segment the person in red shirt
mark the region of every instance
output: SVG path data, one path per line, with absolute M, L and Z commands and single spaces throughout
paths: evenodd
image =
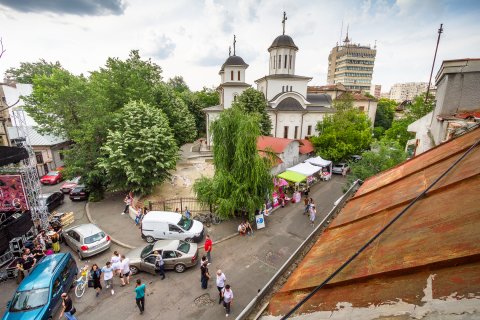
M 207 233 L 205 242 L 204 247 L 208 261 L 209 262 L 211 263 L 211 256 L 212 244 L 213 244 L 212 240 L 211 240 L 209 235 Z

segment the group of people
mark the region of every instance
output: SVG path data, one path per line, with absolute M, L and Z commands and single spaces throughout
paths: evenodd
M 238 227 L 238 230 L 239 234 L 243 236 L 248 235 L 253 235 L 253 229 L 250 223 L 245 219 L 246 220 L 242 221 Z
M 303 214 L 305 215 L 308 214 L 311 225 L 314 226 L 314 224 L 316 216 L 316 208 L 314 200 L 311 198 L 305 197 L 304 200 L 304 204 L 305 206 Z
M 130 263 L 129 259 L 125 257 L 125 255 L 121 255 L 115 250 L 114 253 L 110 261 L 107 261 L 105 266 L 101 268 L 96 264 L 93 264 L 90 270 L 89 275 L 93 283 L 93 287 L 96 291 L 96 297 L 98 297 L 100 293 L 103 288 L 101 281 L 103 273 L 103 278 L 104 284 L 107 289 L 110 288 L 112 296 L 114 293 L 114 285 L 113 280 L 114 276 L 118 276 L 121 282 L 121 286 L 129 285 L 130 281 Z

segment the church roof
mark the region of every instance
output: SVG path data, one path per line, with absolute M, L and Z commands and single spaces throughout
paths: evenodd
M 288 47 L 298 50 L 298 48 L 295 44 L 293 40 L 290 36 L 286 35 L 280 35 L 275 39 L 271 45 L 268 50 L 270 52 L 272 49 L 280 47 Z
M 288 97 L 284 99 L 276 106 L 275 110 L 284 111 L 290 111 L 301 110 L 305 110 L 302 105 L 299 101 L 291 97 Z
M 332 105 L 332 101 L 330 96 L 327 94 L 308 94 L 307 92 L 307 95 L 306 100 L 312 104 L 315 105 L 326 106 L 330 106 Z
M 240 56 L 232 55 L 234 56 L 229 56 L 221 68 L 221 71 L 225 69 L 223 68 L 226 66 L 243 66 L 248 67 L 248 66 Z
M 251 85 L 247 83 L 243 82 L 236 82 L 232 81 L 230 82 L 225 82 L 219 85 L 221 86 L 219 87 L 223 86 L 227 86 L 244 87 L 250 87 Z
M 268 79 L 286 79 L 284 78 L 297 79 L 310 80 L 313 78 L 311 77 L 301 76 L 297 75 L 285 74 L 271 74 L 273 75 L 268 75 L 263 77 L 256 80 L 255 79 L 255 83 L 257 83 L 263 80 Z

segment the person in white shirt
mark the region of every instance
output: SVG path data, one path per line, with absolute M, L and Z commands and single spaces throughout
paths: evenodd
M 104 280 L 106 287 L 107 288 L 111 287 L 111 294 L 114 295 L 113 282 L 113 277 L 114 271 L 112 265 L 110 261 L 108 261 L 104 267 L 100 270 L 102 271 L 104 276 Z
M 233 292 L 230 287 L 231 286 L 227 284 L 223 290 L 222 292 L 223 298 L 223 304 L 226 311 L 226 317 L 228 317 L 230 313 L 231 306 L 233 302 Z
M 118 252 L 116 251 L 114 251 L 114 255 L 112 257 L 110 261 L 112 265 L 113 270 L 115 275 L 121 276 L 121 258 Z
M 120 277 L 122 282 L 122 286 L 128 285 L 129 284 L 130 272 L 130 263 L 129 259 L 124 256 L 126 255 L 121 255 L 121 270 Z
M 226 278 L 226 277 L 223 272 L 219 269 L 216 273 L 216 282 L 217 288 L 219 292 L 219 304 L 221 304 L 222 300 L 222 292 L 225 286 Z

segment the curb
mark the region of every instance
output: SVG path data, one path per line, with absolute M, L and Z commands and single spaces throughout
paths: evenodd
M 129 249 L 134 249 L 135 247 L 129 245 L 117 240 L 112 237 L 111 236 L 111 241 L 116 244 L 122 247 Z M 88 221 L 91 223 L 95 224 L 95 222 L 92 218 L 90 214 L 89 206 L 89 202 L 88 201 L 85 207 L 86 212 Z

